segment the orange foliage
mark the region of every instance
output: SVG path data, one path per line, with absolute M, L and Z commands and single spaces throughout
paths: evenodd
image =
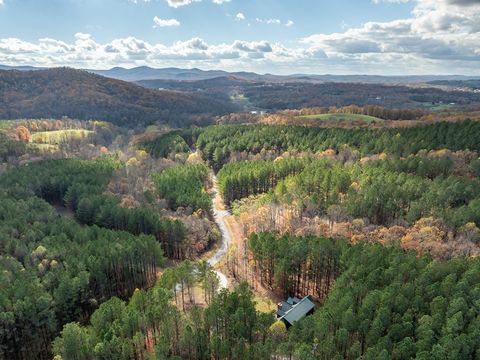
M 18 126 L 16 129 L 16 133 L 18 140 L 27 143 L 30 141 L 31 137 L 30 131 L 24 126 Z

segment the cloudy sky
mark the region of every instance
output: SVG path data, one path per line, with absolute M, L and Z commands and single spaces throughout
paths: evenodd
M 81 68 L 108 68 L 116 66 L 132 67 L 142 65 L 157 67 L 177 66 L 210 69 L 241 70 L 282 74 L 292 73 L 379 74 L 453 74 L 480 75 L 480 0 L 36 0 L 0 0 L 0 65 L 69 66 Z

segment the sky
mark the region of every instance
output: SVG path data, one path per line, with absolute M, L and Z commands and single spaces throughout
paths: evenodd
M 480 75 L 480 0 L 34 0 L 0 0 L 0 64 L 17 66 L 22 65 L 51 67 L 68 66 L 79 68 L 104 69 L 119 66 L 131 68 L 136 66 L 196 68 L 281 74 L 372 74 L 383 75 L 448 74 Z

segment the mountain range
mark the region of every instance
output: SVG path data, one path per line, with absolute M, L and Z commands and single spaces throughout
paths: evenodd
M 229 72 L 221 70 L 202 70 L 197 68 L 185 69 L 172 67 L 168 68 L 154 68 L 145 66 L 130 68 L 116 67 L 105 70 L 83 69 L 89 72 L 115 79 L 133 82 L 145 80 L 163 80 L 186 81 L 195 81 L 212 79 L 220 77 L 228 77 L 232 76 L 245 80 L 271 82 L 307 82 L 311 83 L 332 82 L 355 83 L 409 84 L 427 83 L 433 81 L 461 81 L 471 79 L 480 79 L 480 76 L 450 75 L 422 75 L 400 76 L 358 75 L 339 75 L 327 74 L 323 75 L 305 74 L 280 75 L 266 74 L 259 74 L 252 72 Z M 0 70 L 18 70 L 22 71 L 31 70 L 40 70 L 45 68 L 34 67 L 30 66 L 12 66 L 0 65 Z

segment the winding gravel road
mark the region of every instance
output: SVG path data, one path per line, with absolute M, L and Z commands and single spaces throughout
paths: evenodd
M 213 184 L 212 197 L 212 207 L 215 221 L 220 229 L 222 237 L 220 247 L 211 258 L 206 261 L 213 267 L 219 263 L 227 254 L 232 241 L 232 237 L 230 231 L 225 222 L 225 217 L 231 215 L 229 211 L 222 209 L 220 204 L 223 204 L 223 201 L 219 192 L 217 179 L 215 175 L 212 175 Z M 220 288 L 228 288 L 228 279 L 225 274 L 218 271 L 215 271 L 220 281 Z

